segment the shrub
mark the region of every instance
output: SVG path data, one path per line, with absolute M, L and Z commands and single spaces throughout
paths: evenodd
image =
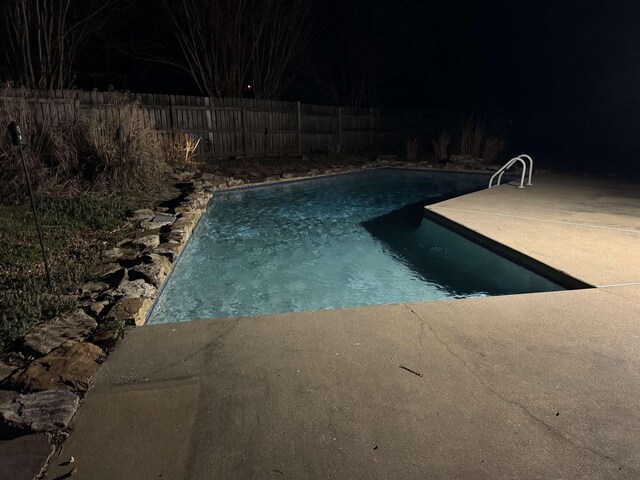
M 447 131 L 442 131 L 438 136 L 433 142 L 435 156 L 437 161 L 448 159 L 451 142 L 451 134 Z
M 329 144 L 327 152 L 327 159 L 331 162 L 335 163 L 339 163 L 343 162 L 345 157 L 342 146 L 339 142 L 335 144 Z
M 55 194 L 65 192 L 77 192 L 79 188 L 77 175 L 78 169 L 78 155 L 75 139 L 78 129 L 77 121 L 70 119 L 55 123 L 50 119 L 39 118 L 34 104 L 29 104 L 24 96 L 19 96 L 13 99 L 0 101 L 0 118 L 7 124 L 1 126 L 3 130 L 14 119 L 21 127 L 25 145 L 23 152 L 33 187 L 36 192 Z M 26 192 L 26 185 L 19 151 L 11 145 L 7 134 L 0 143 L 0 193 L 4 204 L 16 203 Z
M 165 161 L 167 164 L 174 165 L 187 165 L 193 163 L 195 153 L 201 141 L 201 137 L 196 137 L 187 133 L 181 132 L 183 133 L 178 133 L 171 137 L 164 137 L 161 143 Z
M 458 137 L 452 141 L 452 137 L 450 133 L 446 131 L 441 132 L 436 140 L 434 140 L 434 151 L 437 160 L 444 160 L 449 158 L 449 155 L 453 153 L 475 158 L 482 159 L 487 163 L 493 163 L 505 149 L 506 143 L 504 139 L 496 135 L 489 133 L 482 123 L 472 120 L 468 120 L 462 124 L 461 128 L 457 132 Z
M 0 101 L 0 117 L 8 122 L 13 119 L 21 126 L 25 143 L 23 151 L 34 190 L 41 195 L 58 196 L 71 196 L 82 192 L 91 191 L 95 193 L 108 194 L 123 188 L 127 193 L 136 194 L 152 191 L 161 184 L 165 167 L 164 154 L 154 124 L 148 113 L 135 102 L 131 102 L 124 96 L 112 92 L 110 106 L 105 109 L 92 109 L 85 113 L 80 112 L 75 116 L 53 121 L 50 116 L 43 116 L 39 111 L 39 105 L 28 101 L 24 95 Z M 19 151 L 11 145 L 7 137 L 0 144 L 0 192 L 4 204 L 17 203 L 27 192 Z M 120 124 L 125 130 L 123 149 L 116 138 L 116 130 Z M 195 141 L 188 138 L 186 160 L 193 153 Z
M 147 112 L 136 103 L 117 99 L 109 114 L 98 109 L 90 110 L 84 122 L 83 134 L 81 139 L 84 162 L 85 177 L 93 181 L 92 190 L 105 192 L 122 188 L 128 193 L 139 193 L 157 187 L 162 180 L 165 165 L 163 150 L 152 120 Z M 116 136 L 116 131 L 120 125 L 124 130 L 124 141 L 121 145 Z
M 477 158 L 481 158 L 484 141 L 486 134 L 484 127 L 478 122 L 472 120 L 468 120 L 462 125 L 459 144 L 459 153 L 463 155 L 468 155 Z
M 406 140 L 405 144 L 406 150 L 406 156 L 408 160 L 415 160 L 416 158 L 420 143 L 420 139 L 418 137 L 414 137 Z
M 487 163 L 493 163 L 505 149 L 506 145 L 505 140 L 499 137 L 493 136 L 487 136 L 484 143 L 481 158 Z

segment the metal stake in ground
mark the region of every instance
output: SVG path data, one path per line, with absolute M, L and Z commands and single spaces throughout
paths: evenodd
M 120 123 L 116 130 L 116 139 L 120 147 L 120 158 L 121 162 L 120 175 L 120 191 L 122 199 L 124 196 L 124 186 L 125 164 L 125 153 L 124 155 L 125 134 L 124 129 Z
M 47 283 L 50 288 L 52 284 L 49 264 L 44 244 L 38 212 L 32 189 L 29 175 L 23 151 L 22 135 L 20 127 L 15 121 L 11 121 L 8 127 L 13 147 L 14 146 L 19 150 L 28 191 L 30 197 L 31 205 L 35 220 L 38 237 L 43 257 L 46 275 Z

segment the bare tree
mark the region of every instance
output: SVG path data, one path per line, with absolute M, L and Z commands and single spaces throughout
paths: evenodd
M 252 56 L 255 49 L 255 42 L 253 38 L 253 30 L 259 27 L 251 26 L 252 12 L 256 0 L 177 0 L 173 2 L 167 2 L 168 11 L 174 25 L 174 33 L 182 54 L 182 59 L 176 62 L 165 59 L 168 63 L 172 63 L 186 71 L 194 80 L 202 92 L 211 96 L 241 96 L 246 76 L 250 69 Z
M 70 87 L 73 82 L 73 67 L 78 48 L 89 33 L 97 28 L 106 21 L 105 11 L 113 4 L 115 0 L 105 0 L 98 3 L 94 9 L 92 3 L 78 0 L 5 0 L 2 11 L 5 22 L 6 47 L 5 52 L 7 62 L 16 82 L 28 88 L 49 89 L 61 89 Z
M 374 0 L 363 5 L 354 5 L 347 3 L 336 13 L 336 31 L 329 29 L 330 35 L 325 34 L 320 51 L 307 66 L 308 71 L 331 102 L 337 105 L 347 105 L 355 107 L 369 106 L 375 103 L 375 94 L 381 72 L 380 43 L 386 40 L 381 33 L 380 23 L 384 20 L 380 14 L 380 0 Z M 396 31 L 395 35 L 401 34 Z
M 296 77 L 297 71 L 292 68 L 292 63 L 301 53 L 308 44 L 313 32 L 304 28 L 309 10 L 309 4 L 307 0 L 263 0 L 261 7 L 263 21 L 254 23 L 253 37 L 255 48 L 252 64 L 252 81 L 256 98 L 278 99 Z
M 326 99 L 337 105 L 348 105 L 358 107 L 375 105 L 380 95 L 399 78 L 408 78 L 417 73 L 421 78 L 438 75 L 437 57 L 443 57 L 449 64 L 454 59 L 445 57 L 451 54 L 450 43 L 455 43 L 458 37 L 465 34 L 462 27 L 465 23 L 461 11 L 472 8 L 465 4 L 465 8 L 458 6 L 458 2 L 418 2 L 407 0 L 397 0 L 392 3 L 375 0 L 367 2 L 344 2 L 340 0 L 325 0 L 332 22 L 325 27 L 324 33 L 312 47 L 313 53 L 306 64 L 307 74 L 318 84 Z M 407 89 L 415 89 L 416 85 L 407 85 Z
M 256 97 L 277 99 L 292 80 L 285 72 L 304 45 L 302 26 L 308 10 L 307 5 L 308 0 L 167 0 L 165 4 L 174 27 L 174 33 L 180 49 L 181 59 L 175 61 L 157 56 L 154 58 L 179 67 L 190 75 L 203 93 L 212 96 L 242 96 L 244 86 L 251 77 Z

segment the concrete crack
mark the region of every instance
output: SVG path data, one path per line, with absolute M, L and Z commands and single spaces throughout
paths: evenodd
M 186 356 L 154 371 L 149 374 L 122 382 L 111 384 L 115 386 L 120 386 L 134 384 L 143 381 L 148 381 L 159 374 L 180 364 L 184 363 L 203 352 L 210 349 L 219 347 L 220 346 L 219 342 L 230 333 L 233 331 L 238 324 L 238 319 L 230 324 L 225 330 L 201 347 L 192 352 Z
M 619 466 L 622 465 L 617 460 L 608 455 L 598 451 L 571 438 L 557 430 L 542 419 L 535 415 L 523 405 L 516 401 L 505 397 L 499 393 L 487 383 L 480 375 L 470 368 L 465 359 L 453 351 L 450 347 L 438 334 L 430 323 L 424 319 L 407 304 L 403 304 L 416 318 L 419 322 L 421 327 L 421 332 L 425 324 L 436 340 L 445 347 L 448 352 L 462 363 L 466 371 L 474 377 L 487 389 L 496 397 L 508 404 L 514 406 L 520 410 L 536 423 L 543 425 L 550 432 L 562 440 L 573 446 L 589 452 L 603 459 L 606 459 Z M 624 466 L 628 469 L 630 467 Z

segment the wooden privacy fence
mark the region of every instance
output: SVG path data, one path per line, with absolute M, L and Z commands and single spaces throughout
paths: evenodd
M 39 118 L 59 122 L 93 110 L 106 117 L 117 115 L 118 106 L 125 101 L 135 101 L 149 113 L 149 118 L 161 137 L 173 137 L 184 133 L 201 138 L 197 155 L 215 158 L 233 156 L 261 156 L 326 152 L 330 150 L 354 151 L 369 149 L 399 151 L 407 139 L 417 136 L 433 137 L 442 124 L 442 119 L 428 111 L 324 106 L 282 101 L 273 101 L 243 98 L 217 98 L 190 96 L 68 90 L 60 91 L 40 91 L 16 89 L 0 89 L 0 101 L 26 101 L 34 108 Z

